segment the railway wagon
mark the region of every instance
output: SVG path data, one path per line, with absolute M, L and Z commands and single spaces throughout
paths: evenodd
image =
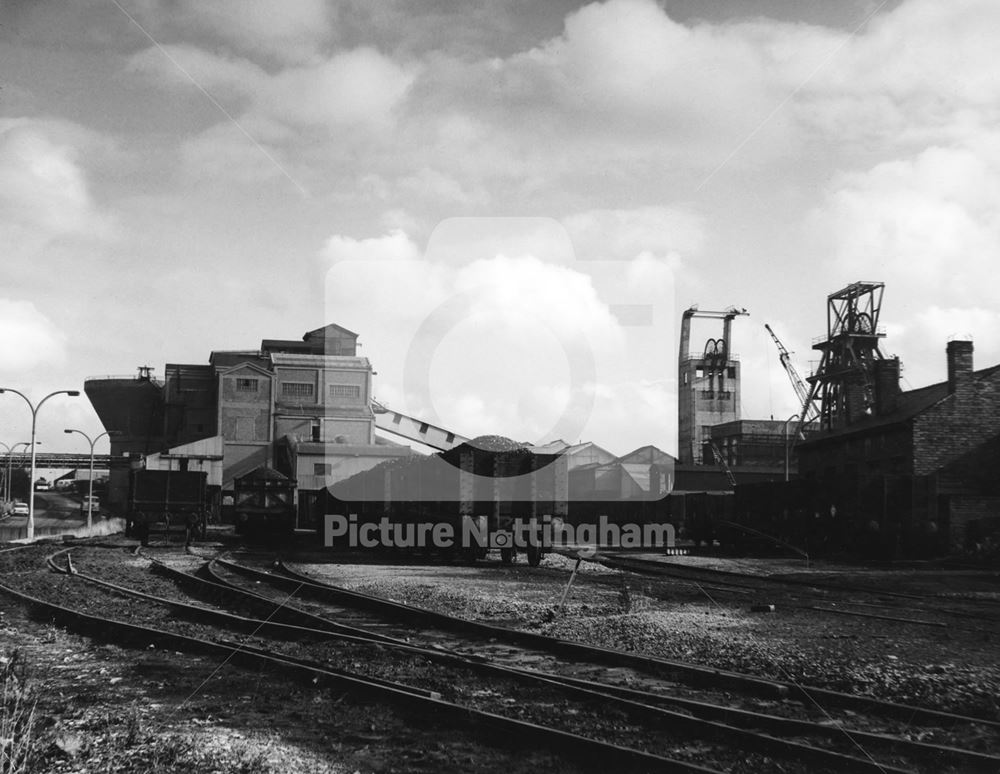
M 734 509 L 734 500 L 732 492 L 724 491 L 688 491 L 673 493 L 669 500 L 673 512 L 672 517 L 675 522 L 682 527 L 682 536 L 694 542 L 696 546 L 703 544 L 710 547 L 716 542 L 725 545 L 731 538 L 730 530 Z
M 530 564 L 537 565 L 544 553 L 540 545 L 516 544 L 513 533 L 519 522 L 527 525 L 531 519 L 565 518 L 568 493 L 564 458 L 553 454 L 539 454 L 503 437 L 483 436 L 437 455 L 390 460 L 335 485 L 316 504 L 323 512 L 316 521 L 322 524 L 324 514 L 352 515 L 358 525 L 386 523 L 391 526 L 391 535 L 409 539 L 397 539 L 385 548 L 482 558 L 490 548 L 498 549 L 503 562 L 513 562 L 520 550 L 526 554 Z M 447 543 L 417 540 L 419 525 L 446 525 Z
M 272 534 L 289 535 L 293 533 L 296 521 L 295 494 L 296 482 L 278 471 L 266 466 L 261 466 L 234 481 L 233 514 L 237 534 L 262 535 Z
M 884 474 L 877 476 L 840 478 L 828 480 L 801 479 L 792 481 L 742 485 L 737 488 L 734 520 L 744 535 L 757 534 L 756 546 L 780 546 L 813 556 L 847 554 L 873 558 L 889 558 L 900 555 L 929 556 L 942 552 L 937 524 L 930 525 L 915 514 L 914 493 L 927 484 L 926 477 Z
M 207 473 L 203 471 L 182 471 L 138 469 L 130 471 L 128 506 L 126 512 L 126 535 L 136 534 L 145 546 L 148 542 L 149 534 L 152 526 L 161 522 L 168 530 L 172 524 L 184 524 L 190 538 L 194 532 L 204 536 L 209 510 L 207 498 Z

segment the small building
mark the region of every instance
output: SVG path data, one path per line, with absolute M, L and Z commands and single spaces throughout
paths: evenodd
M 616 460 L 615 455 L 593 442 L 583 442 L 576 444 L 570 444 L 561 439 L 549 443 L 530 447 L 535 454 L 560 454 L 566 461 L 566 465 L 569 470 L 586 465 L 611 463 Z
M 580 465 L 569 465 L 569 490 L 572 501 L 639 500 L 654 500 L 664 497 L 673 487 L 676 458 L 652 445 L 647 445 L 610 461 L 602 462 L 597 461 Z

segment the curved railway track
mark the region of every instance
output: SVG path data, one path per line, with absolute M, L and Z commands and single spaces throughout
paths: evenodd
M 803 720 L 794 709 L 786 717 L 753 709 L 755 698 L 847 707 L 875 718 L 902 718 L 904 730 L 911 722 L 948 730 L 949 738 L 959 738 L 970 727 L 1000 739 L 1000 723 L 820 689 L 804 689 L 793 684 L 565 641 L 447 616 L 329 585 L 280 564 L 276 573 L 223 560 L 205 563 L 201 577 L 154 562 L 157 580 L 142 590 L 78 569 L 68 548 L 48 558 L 49 568 L 64 574 L 66 582 L 87 584 L 108 597 L 130 597 L 145 614 L 158 608 L 204 629 L 188 633 L 99 616 L 34 597 L 5 585 L 0 588 L 68 626 L 91 633 L 112 631 L 131 642 L 159 642 L 179 650 L 206 653 L 255 668 L 265 666 L 310 681 L 463 722 L 470 727 L 520 737 L 598 767 L 667 771 L 710 771 L 696 763 L 656 755 L 656 745 L 680 737 L 700 739 L 713 746 L 710 759 L 737 762 L 741 750 L 753 749 L 776 760 L 795 762 L 805 771 L 1000 771 L 1000 758 L 966 747 L 913 741 L 895 733 L 845 728 L 843 719 L 826 716 L 825 723 Z M 524 717 L 510 717 L 510 703 L 488 711 L 482 701 L 461 703 L 441 698 L 442 692 L 404 681 L 394 672 L 382 677 L 343 669 L 316 655 L 333 641 L 353 646 L 352 659 L 373 649 L 434 664 L 453 674 L 468 671 L 485 690 L 500 695 L 512 686 L 520 710 L 533 701 L 541 708 L 558 696 L 564 710 L 584 715 L 595 706 L 612 720 L 583 734 Z M 637 682 L 660 690 L 643 690 L 607 682 L 606 666 L 649 677 Z M 741 706 L 699 698 L 684 686 L 746 694 Z M 241 644 L 219 636 L 218 630 L 248 636 Z M 318 643 L 310 649 L 282 646 L 289 641 Z M 148 594 L 150 585 L 161 587 L 170 597 Z M 877 720 L 868 722 L 869 729 L 893 724 Z M 628 733 L 614 727 L 624 721 L 632 727 Z M 190 595 L 203 602 L 191 605 Z
M 205 626 L 208 636 L 196 636 L 189 630 L 184 632 L 87 612 L 32 595 L 4 583 L 0 585 L 0 592 L 19 600 L 37 614 L 90 637 L 143 648 L 154 645 L 184 652 L 207 654 L 229 663 L 286 674 L 311 685 L 336 688 L 346 693 L 397 706 L 444 723 L 454 724 L 476 732 L 477 736 L 507 745 L 536 745 L 578 762 L 586 769 L 677 772 L 696 774 L 718 774 L 717 770 L 691 762 L 673 759 L 562 729 L 552 725 L 490 712 L 442 699 L 440 693 L 341 669 L 334 669 L 315 660 L 301 658 L 266 647 L 220 640 Z M 95 586 L 105 588 L 108 594 L 123 594 L 142 601 L 147 606 L 164 604 L 162 600 L 113 584 L 59 567 L 55 557 L 49 557 L 49 566 L 61 571 L 70 582 L 88 584 L 93 595 Z M 203 622 L 214 618 L 214 612 L 205 607 L 184 612 Z M 371 646 L 382 647 L 384 643 L 370 642 Z M 167 604 L 177 610 L 176 601 Z M 331 634 L 319 630 L 319 636 Z
M 282 575 L 225 561 L 210 562 L 212 579 L 235 588 L 245 588 L 248 581 L 257 590 L 264 584 L 314 600 L 324 600 L 340 621 L 345 609 L 379 614 L 382 618 L 426 626 L 430 623 L 445 630 L 473 636 L 473 642 L 462 641 L 463 652 L 487 653 L 494 660 L 502 659 L 502 647 L 531 647 L 537 664 L 537 651 L 559 655 L 560 662 L 546 664 L 547 669 L 560 668 L 560 673 L 544 672 L 545 677 L 571 685 L 585 685 L 607 694 L 636 699 L 650 706 L 666 704 L 705 719 L 717 719 L 746 728 L 764 729 L 770 733 L 844 743 L 854 754 L 870 754 L 871 750 L 901 754 L 915 761 L 935 761 L 931 770 L 942 771 L 941 764 L 949 761 L 962 767 L 956 770 L 1000 770 L 1000 758 L 969 750 L 961 752 L 955 747 L 911 742 L 893 734 L 848 730 L 826 712 L 823 722 L 805 721 L 725 704 L 608 684 L 591 674 L 584 679 L 566 673 L 566 657 L 586 662 L 629 666 L 639 674 L 664 675 L 694 685 L 795 699 L 804 689 L 794 684 L 765 681 L 767 689 L 762 691 L 761 678 L 611 650 L 456 618 L 324 584 L 282 565 Z M 944 726 L 984 726 L 1000 732 L 1000 723 L 810 687 L 801 699 L 803 709 L 821 702 L 826 706 L 840 705 L 875 716 L 897 718 L 909 723 Z M 868 760 L 862 763 L 841 761 L 841 765 L 887 771 L 890 766 Z M 233 574 L 244 577 L 244 584 L 234 579 Z M 541 665 L 537 665 L 530 672 L 537 675 Z M 671 689 L 683 688 L 675 683 L 668 684 Z M 357 613 L 353 613 L 354 626 L 358 624 Z

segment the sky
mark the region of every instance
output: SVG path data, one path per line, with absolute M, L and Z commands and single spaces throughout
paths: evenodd
M 80 389 L 89 375 L 135 374 L 137 366 L 207 362 L 211 350 L 255 348 L 263 338 L 294 338 L 330 322 L 355 331 L 374 368 L 378 400 L 466 435 L 497 434 L 525 441 L 590 440 L 618 454 L 649 443 L 675 453 L 677 335 L 683 309 L 747 308 L 734 324 L 734 351 L 742 358 L 744 418 L 788 418 L 799 409 L 764 323 L 781 337 L 801 375 L 818 359 L 811 342 L 825 332 L 827 295 L 857 280 L 884 282 L 884 352 L 901 356 L 906 390 L 944 379 L 946 341 L 972 337 L 977 368 L 1000 363 L 1000 287 L 993 269 L 1000 247 L 1000 5 L 993 0 L 843 0 L 708 0 L 575 2 L 263 0 L 37 0 L 0 3 L 0 383 L 38 400 L 53 390 Z M 86 398 L 53 397 L 38 413 L 38 437 L 46 449 L 79 452 L 90 448 L 70 427 L 95 435 L 104 430 Z M 29 407 L 10 393 L 0 396 L 0 441 L 10 445 L 30 438 Z M 719 334 L 713 322 L 697 321 L 691 347 Z

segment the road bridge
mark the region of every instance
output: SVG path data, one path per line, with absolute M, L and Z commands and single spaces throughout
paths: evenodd
M 49 468 L 55 469 L 62 468 L 80 468 L 89 469 L 91 457 L 89 453 L 62 453 L 36 452 L 36 469 Z M 108 470 L 112 467 L 126 467 L 130 464 L 128 457 L 113 457 L 109 455 L 95 454 L 93 459 L 95 470 L 99 469 Z M 17 467 L 30 464 L 30 453 L 18 452 L 11 455 L 12 466 Z M 6 455 L 0 454 L 0 459 L 6 464 Z

